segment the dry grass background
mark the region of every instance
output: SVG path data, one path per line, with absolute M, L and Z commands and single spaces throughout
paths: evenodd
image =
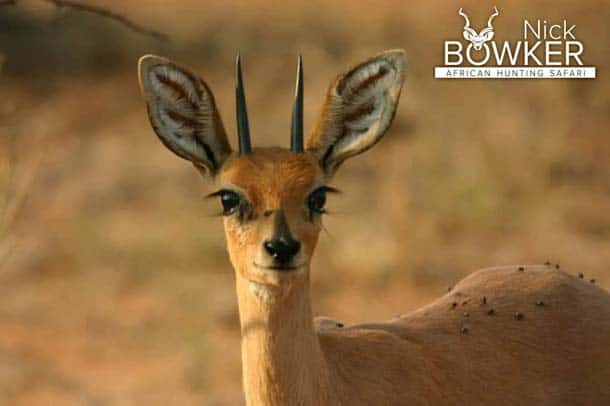
M 234 134 L 233 60 L 236 50 L 242 50 L 254 143 L 260 145 L 287 144 L 296 54 L 304 54 L 306 78 L 306 128 L 311 128 L 328 82 L 343 68 L 383 49 L 405 47 L 410 67 L 396 122 L 384 141 L 368 153 L 346 164 L 334 182 L 345 192 L 329 201 L 333 214 L 325 220 L 329 233 L 322 235 L 313 270 L 315 311 L 351 322 L 386 318 L 422 305 L 474 269 L 498 264 L 558 262 L 569 272 L 583 272 L 607 287 L 610 283 L 610 83 L 607 74 L 610 63 L 610 3 L 599 1 L 498 2 L 501 14 L 495 21 L 497 39 L 518 37 L 522 18 L 568 19 L 585 45 L 585 60 L 599 69 L 595 81 L 442 81 L 432 79 L 432 67 L 442 62 L 442 40 L 459 38 L 463 21 L 455 12 L 463 5 L 477 26 L 485 22 L 492 6 L 471 1 L 435 3 L 423 1 L 308 2 L 300 3 L 249 1 L 232 2 L 187 0 L 171 5 L 163 1 L 94 1 L 173 36 L 169 44 L 147 39 L 110 21 L 76 12 L 58 11 L 35 0 L 24 0 L 19 7 L 0 7 L 0 51 L 5 59 L 0 81 L 0 404 L 189 404 L 228 405 L 241 404 L 238 322 L 232 271 L 228 262 L 216 205 L 201 198 L 209 189 L 191 167 L 161 147 L 149 126 L 136 83 L 136 59 L 144 53 L 156 52 L 191 66 L 213 86 L 228 131 Z

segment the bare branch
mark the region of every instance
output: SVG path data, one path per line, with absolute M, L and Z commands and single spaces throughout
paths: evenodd
M 144 35 L 149 36 L 161 41 L 169 41 L 169 37 L 165 34 L 139 25 L 122 15 L 110 10 L 97 6 L 85 4 L 70 0 L 40 0 L 52 4 L 59 8 L 68 8 L 101 16 L 117 22 L 137 33 Z M 4 6 L 17 5 L 18 0 L 0 0 L 0 6 Z
M 43 153 L 39 152 L 25 160 L 18 157 L 19 146 L 16 132 L 8 131 L 9 137 L 2 140 L 2 154 L 0 158 L 6 158 L 6 163 L 0 167 L 0 216 L 0 269 L 13 252 L 16 246 L 17 240 L 15 233 L 16 224 L 25 206 L 26 202 L 33 190 L 32 186 L 36 179 L 43 157 Z M 37 135 L 33 141 L 39 145 L 41 144 L 41 137 Z

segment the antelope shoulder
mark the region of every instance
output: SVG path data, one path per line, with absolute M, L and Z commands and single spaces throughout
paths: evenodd
M 357 399 L 364 403 L 382 399 L 382 404 L 564 404 L 592 404 L 602 399 L 610 405 L 610 352 L 604 349 L 610 342 L 610 293 L 578 276 L 573 276 L 549 266 L 511 266 L 480 270 L 465 278 L 448 293 L 427 306 L 413 312 L 385 322 L 318 329 L 321 347 L 331 370 L 337 377 L 337 392 L 341 392 L 341 381 L 351 391 L 344 399 Z

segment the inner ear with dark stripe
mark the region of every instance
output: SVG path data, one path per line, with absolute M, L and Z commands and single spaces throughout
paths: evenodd
M 152 55 L 146 55 L 139 60 L 139 80 L 141 89 L 146 101 L 149 118 L 154 131 L 166 147 L 182 158 L 189 160 L 197 167 L 212 175 L 216 174 L 231 151 L 224 128 L 211 91 L 204 81 L 189 71 L 176 65 L 167 59 Z
M 359 64 L 336 78 L 330 85 L 317 126 L 307 139 L 306 149 L 316 155 L 321 166 L 328 176 L 332 176 L 340 165 L 348 158 L 366 151 L 380 140 L 390 125 L 395 114 L 405 74 L 405 54 L 403 50 L 391 50 L 382 53 Z

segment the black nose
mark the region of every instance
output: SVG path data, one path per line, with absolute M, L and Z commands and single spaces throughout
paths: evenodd
M 282 264 L 286 264 L 290 262 L 299 251 L 301 246 L 299 242 L 292 239 L 272 239 L 264 242 L 264 247 L 268 254 L 278 263 Z

